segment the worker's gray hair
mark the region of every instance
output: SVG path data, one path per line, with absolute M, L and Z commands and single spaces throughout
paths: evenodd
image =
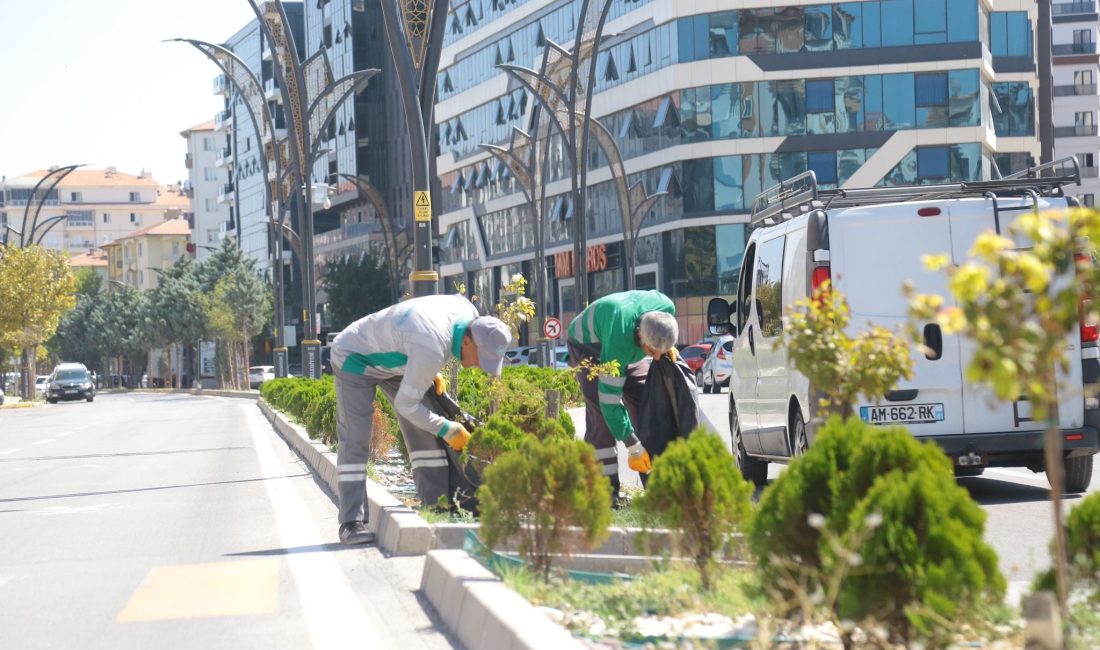
M 674 316 L 665 312 L 657 311 L 651 311 L 643 314 L 640 318 L 638 327 L 640 343 L 660 352 L 666 352 L 676 344 L 679 335 L 677 322 Z

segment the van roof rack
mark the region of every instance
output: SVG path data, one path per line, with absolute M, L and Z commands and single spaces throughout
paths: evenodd
M 997 180 L 967 182 L 933 185 L 896 186 L 850 189 L 819 189 L 815 174 L 812 170 L 797 175 L 758 194 L 753 201 L 750 222 L 752 228 L 761 225 L 774 225 L 815 209 L 826 209 L 830 207 L 852 207 L 885 203 L 980 196 L 1064 196 L 1062 186 L 1069 184 L 1080 185 L 1080 169 L 1075 157 L 1070 156 L 1026 169 Z

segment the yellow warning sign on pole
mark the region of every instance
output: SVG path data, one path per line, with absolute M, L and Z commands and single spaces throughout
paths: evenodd
M 414 191 L 414 217 L 415 221 L 431 221 L 432 215 L 430 193 L 427 191 Z

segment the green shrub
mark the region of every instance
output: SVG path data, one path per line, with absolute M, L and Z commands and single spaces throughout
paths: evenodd
M 582 441 L 557 437 L 541 440 L 528 437 L 517 450 L 503 454 L 484 471 L 482 484 L 477 493 L 481 517 L 481 534 L 488 545 L 494 547 L 511 538 L 519 536 L 519 551 L 545 581 L 549 579 L 553 555 L 570 552 L 578 543 L 589 549 L 607 538 L 610 521 L 610 483 L 602 474 L 602 467 L 596 460 L 592 447 Z M 580 530 L 569 530 L 574 525 Z
M 710 590 L 712 572 L 717 555 L 730 545 L 733 533 L 746 521 L 752 510 L 751 499 L 754 489 L 737 470 L 734 459 L 718 437 L 699 426 L 688 438 L 676 440 L 656 459 L 644 493 L 636 499 L 634 505 L 642 514 L 645 527 L 660 526 L 679 530 L 678 542 L 682 552 L 694 560 L 704 589 Z
M 1066 523 L 1066 550 L 1069 563 L 1068 572 L 1071 589 L 1087 592 L 1093 603 L 1100 603 L 1100 493 L 1093 493 L 1081 500 L 1069 513 Z M 1052 568 L 1036 577 L 1034 588 L 1052 591 L 1056 589 L 1054 572 Z M 1051 542 L 1052 556 L 1054 542 Z
M 477 369 L 465 368 L 460 370 L 457 391 L 458 402 L 471 414 L 481 419 L 489 418 L 493 399 L 497 401 L 497 411 L 491 414 L 508 418 L 519 428 L 532 433 L 537 432 L 545 418 L 546 405 L 545 394 L 546 389 L 557 389 L 561 395 L 560 407 L 556 418 L 567 433 L 573 435 L 575 431 L 571 419 L 566 411 L 567 407 L 580 403 L 580 388 L 570 371 L 526 366 L 510 366 L 503 369 L 501 378 L 494 382 L 489 376 Z
M 331 447 L 337 445 L 336 416 L 336 397 L 335 390 L 321 390 L 307 407 L 303 419 L 307 431 L 311 438 L 319 439 L 325 444 Z
M 825 594 L 824 604 L 839 619 L 876 620 L 884 624 L 894 639 L 904 643 L 915 635 L 928 637 L 951 632 L 945 623 L 972 620 L 985 605 L 1001 601 L 1005 586 L 994 551 L 982 541 L 985 514 L 954 479 L 951 463 L 935 444 L 918 442 L 902 428 L 875 428 L 854 419 L 844 422 L 832 417 L 803 457 L 799 458 L 762 494 L 749 540 L 758 559 L 762 582 L 773 590 L 775 596 L 807 616 L 813 616 L 813 594 Z

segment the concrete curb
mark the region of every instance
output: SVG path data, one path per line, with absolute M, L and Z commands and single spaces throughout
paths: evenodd
M 549 619 L 465 552 L 457 550 L 432 550 L 427 555 L 421 586 L 421 591 L 435 608 L 445 624 L 459 639 L 463 645 L 471 650 L 583 650 L 584 646 L 565 629 Z
M 367 484 L 368 515 L 369 525 L 376 533 L 379 548 L 391 555 L 407 556 L 424 555 L 431 547 L 433 536 L 432 527 L 411 508 L 387 492 L 383 487 L 368 479 Z M 301 427 L 288 421 L 284 416 L 262 400 L 258 400 L 259 407 L 278 433 L 305 461 L 315 476 L 325 484 L 334 495 L 338 493 L 336 455 L 323 444 L 310 439 L 307 432 Z M 218 391 L 202 390 L 200 394 L 209 395 Z M 246 393 L 238 395 L 230 394 L 225 396 L 251 397 Z

